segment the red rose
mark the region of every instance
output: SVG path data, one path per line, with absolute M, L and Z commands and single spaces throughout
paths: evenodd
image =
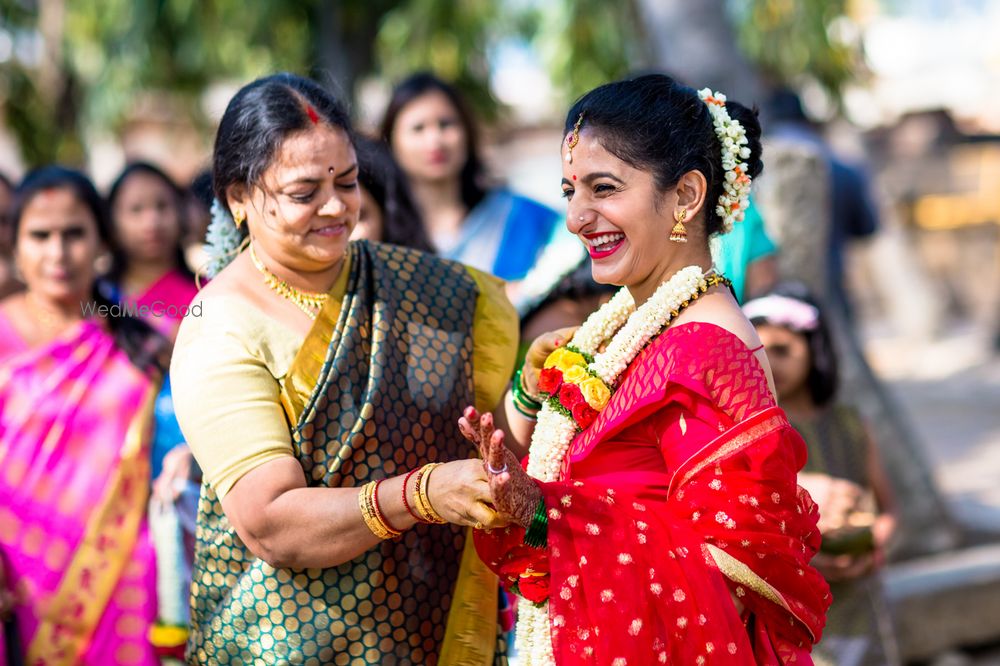
M 539 575 L 522 575 L 518 581 L 518 590 L 521 596 L 534 603 L 540 603 L 548 599 L 549 595 L 549 585 L 550 577 L 548 573 Z
M 586 404 L 586 403 L 581 391 L 577 385 L 569 383 L 564 383 L 559 390 L 559 402 L 563 407 L 572 412 L 575 407 L 579 404 Z
M 538 381 L 538 390 L 543 393 L 554 395 L 559 389 L 563 382 L 563 373 L 557 368 L 551 367 L 541 370 Z
M 573 418 L 581 429 L 586 429 L 591 425 L 598 415 L 598 412 L 591 408 L 584 400 L 571 409 Z

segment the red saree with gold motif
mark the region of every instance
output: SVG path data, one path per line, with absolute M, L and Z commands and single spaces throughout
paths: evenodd
M 526 559 L 549 576 L 533 583 L 547 589 L 554 656 L 557 664 L 760 664 L 809 663 L 812 644 L 819 638 L 830 597 L 825 580 L 808 564 L 819 545 L 816 507 L 795 480 L 805 460 L 805 445 L 776 406 L 763 369 L 745 344 L 726 330 L 710 324 L 691 323 L 668 329 L 634 360 L 613 397 L 594 423 L 573 441 L 559 482 L 541 484 L 548 512 L 548 542 L 543 553 L 524 545 L 520 527 L 476 535 L 480 557 L 507 582 Z

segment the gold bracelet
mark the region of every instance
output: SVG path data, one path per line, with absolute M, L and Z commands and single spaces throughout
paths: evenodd
M 375 498 L 375 490 L 377 485 L 377 481 L 371 481 L 362 488 L 359 494 L 359 504 L 363 518 L 367 526 L 374 535 L 380 539 L 384 540 L 398 537 L 401 533 L 391 529 L 386 525 L 379 512 Z
M 446 522 L 434 509 L 430 501 L 428 493 L 429 478 L 432 471 L 442 463 L 429 463 L 422 468 L 417 480 L 416 491 L 416 499 L 419 510 L 428 523 L 444 524 Z

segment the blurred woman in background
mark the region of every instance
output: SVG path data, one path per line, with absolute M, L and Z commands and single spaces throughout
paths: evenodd
M 111 301 L 150 307 L 149 323 L 166 335 L 173 338 L 183 313 L 197 292 L 192 273 L 187 266 L 181 242 L 185 232 L 183 194 L 174 182 L 159 168 L 143 161 L 129 164 L 109 189 L 108 202 L 116 241 L 111 269 L 107 277 L 105 296 Z
M 0 552 L 6 564 L 6 579 L 0 585 L 11 596 L 18 637 L 29 663 L 157 664 L 148 634 L 156 614 L 155 562 L 146 520 L 149 480 L 149 427 L 167 342 L 143 321 L 129 317 L 96 317 L 91 310 L 110 305 L 96 290 L 95 259 L 113 243 L 102 200 L 86 176 L 60 167 L 48 167 L 29 174 L 17 190 L 12 211 L 15 262 L 27 289 L 0 302 L 0 498 Z
M 112 247 L 112 267 L 100 286 L 109 301 L 149 308 L 138 315 L 166 337 L 174 339 L 182 317 L 190 315 L 189 306 L 197 292 L 193 275 L 185 260 L 184 243 L 187 235 L 185 194 L 160 168 L 145 162 L 134 162 L 126 167 L 111 186 L 107 197 L 115 241 Z M 154 406 L 154 432 L 150 455 L 153 486 L 150 519 L 158 560 L 158 576 L 161 581 L 158 618 L 161 624 L 153 640 L 164 653 L 182 656 L 188 618 L 188 591 L 194 542 L 194 529 L 200 474 L 176 418 L 170 376 L 166 374 Z
M 561 218 L 555 211 L 504 188 L 487 189 L 484 183 L 484 167 L 481 161 L 474 122 L 457 90 L 432 74 L 418 72 L 395 87 L 382 124 L 382 134 L 407 177 L 432 244 L 439 254 L 510 281 L 522 279 L 536 263 L 560 226 Z
M 835 350 L 821 311 L 802 284 L 784 283 L 765 296 L 747 302 L 743 310 L 754 325 L 768 355 L 780 404 L 807 444 L 808 460 L 798 478 L 819 505 L 822 546 L 811 562 L 830 583 L 833 598 L 822 640 L 814 647 L 813 658 L 820 666 L 851 666 L 896 664 L 900 663 L 891 622 L 877 572 L 896 525 L 890 486 L 871 434 L 856 409 L 837 400 L 838 374 Z

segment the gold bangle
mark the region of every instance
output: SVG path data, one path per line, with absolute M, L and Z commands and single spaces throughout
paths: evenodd
M 367 526 L 374 535 L 380 539 L 386 540 L 399 536 L 401 533 L 391 529 L 386 525 L 379 512 L 374 496 L 377 481 L 371 481 L 362 488 L 359 494 L 359 506 L 361 510 L 362 516 Z
M 442 524 L 447 523 L 434 509 L 430 501 L 428 493 L 429 478 L 432 471 L 442 463 L 429 463 L 421 469 L 416 488 L 416 498 L 419 509 L 424 518 L 431 523 Z
M 379 522 L 394 539 L 398 538 L 402 535 L 402 531 L 397 529 L 391 525 L 383 513 L 378 500 L 378 491 L 380 485 L 384 479 L 375 482 L 374 487 L 371 492 L 371 503 L 375 516 Z

